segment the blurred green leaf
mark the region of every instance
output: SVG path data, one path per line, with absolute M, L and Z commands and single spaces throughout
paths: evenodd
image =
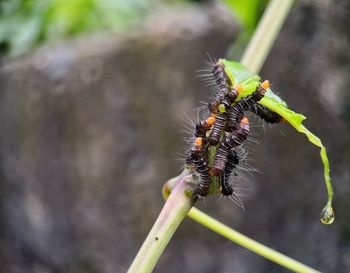
M 260 16 L 260 12 L 259 12 L 261 5 L 262 0 L 248 0 L 244 1 L 240 0 L 223 0 L 226 4 L 238 17 L 246 31 L 251 33 L 254 30 Z
M 268 3 L 268 0 L 244 0 L 246 1 L 238 0 L 224 0 L 224 2 L 232 11 L 236 15 L 242 26 L 242 30 L 241 34 L 238 39 L 231 47 L 228 54 L 230 58 L 238 60 L 251 36 L 253 33 Z
M 144 18 L 148 11 L 149 13 L 155 5 L 163 0 L 6 0 L 0 2 L 0 53 L 7 54 L 7 49 L 11 55 L 16 55 L 21 54 L 29 50 L 40 42 L 51 41 L 56 41 L 68 37 L 74 36 L 84 32 L 103 31 L 126 31 Z

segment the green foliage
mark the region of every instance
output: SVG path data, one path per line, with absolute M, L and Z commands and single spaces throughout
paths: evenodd
M 180 2 L 200 2 L 192 0 L 82 0 L 4 0 L 0 2 L 0 54 L 18 55 L 26 52 L 39 43 L 49 41 L 56 41 L 65 38 L 75 36 L 81 33 L 103 31 L 126 31 L 138 23 L 159 4 L 172 4 Z M 244 45 L 251 35 L 266 5 L 266 0 L 262 1 L 256 0 L 243 1 L 239 0 L 225 0 L 225 3 L 233 10 L 240 20 L 243 26 L 243 33 L 237 46 Z
M 197 0 L 87 0 L 2 0 L 0 3 L 0 54 L 18 55 L 26 52 L 39 43 L 49 41 L 56 41 L 65 38 L 75 36 L 81 33 L 101 31 L 115 31 L 119 32 L 128 30 L 142 20 L 146 14 L 150 12 L 159 4 L 172 4 L 180 2 L 201 2 Z M 251 0 L 246 1 L 236 0 L 225 0 L 225 2 L 237 15 L 243 26 L 243 33 L 237 45 L 244 45 L 251 35 L 266 5 L 267 1 Z
M 15 55 L 23 53 L 27 51 L 40 42 L 45 41 L 53 41 L 68 37 L 71 37 L 83 32 L 102 31 L 124 31 L 142 19 L 146 13 L 157 0 L 149 0 L 147 1 L 139 0 L 40 0 L 7 0 L 0 2 L 0 52 Z
M 240 36 L 238 40 L 231 48 L 229 54 L 233 59 L 238 59 L 238 57 L 242 52 L 254 31 L 267 5 L 268 0 L 244 0 L 246 1 L 238 0 L 224 0 L 224 2 L 232 11 L 236 15 L 242 26 L 242 31 Z
M 255 0 L 248 0 L 244 1 L 240 0 L 224 0 L 225 4 L 232 10 L 233 10 L 241 22 L 246 32 L 251 33 L 253 32 L 258 22 L 264 8 L 265 8 L 266 4 L 267 1 Z

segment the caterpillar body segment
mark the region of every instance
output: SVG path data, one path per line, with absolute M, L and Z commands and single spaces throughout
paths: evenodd
M 212 131 L 209 137 L 209 144 L 214 146 L 218 144 L 224 128 L 227 116 L 227 113 L 224 106 L 224 111 L 220 111 L 217 113 L 215 122 L 213 126 Z M 220 104 L 219 107 L 220 109 L 220 106 L 223 106 L 223 104 Z
M 226 164 L 228 160 L 228 156 L 231 150 L 232 149 L 237 146 L 241 145 L 247 139 L 249 132 L 249 122 L 248 120 L 245 116 L 241 121 L 238 129 L 231 133 L 225 136 L 220 143 L 220 144 L 217 150 L 214 160 L 214 164 L 212 172 L 214 175 L 219 176 L 223 174 L 225 167 Z
M 211 129 L 211 128 L 215 121 L 216 114 L 213 114 L 205 120 L 200 121 L 197 125 L 196 124 L 194 136 L 196 137 L 200 137 L 205 138 L 206 136 L 206 132 Z
M 226 132 L 232 132 L 236 130 L 239 126 L 240 123 L 244 116 L 244 112 L 240 109 L 234 107 L 230 112 L 228 115 L 228 116 L 225 129 Z
M 233 186 L 230 180 L 230 177 L 232 173 L 236 168 L 236 167 L 239 163 L 239 157 L 235 150 L 231 149 L 230 153 L 229 151 L 227 162 L 226 161 L 224 172 L 221 179 L 222 194 L 225 196 L 229 196 L 233 194 Z
M 224 65 L 220 63 L 216 63 L 213 67 L 212 71 L 213 75 L 213 77 L 219 89 L 222 94 L 226 94 L 228 91 L 228 87 L 232 85 L 231 81 L 230 80 L 225 71 Z
M 200 157 L 194 160 L 194 163 L 196 167 L 196 171 L 199 173 L 200 177 L 200 182 L 196 189 L 194 193 L 197 194 L 199 194 L 201 196 L 207 196 L 209 192 L 210 184 L 209 166 L 207 157 L 205 156 L 201 157 Z
M 195 189 L 195 194 L 198 194 L 202 196 L 206 196 L 208 194 L 210 186 L 210 179 L 208 161 L 207 155 L 205 153 L 204 145 L 202 137 L 196 137 L 191 148 L 191 152 L 190 157 L 187 158 L 187 164 L 194 164 L 197 173 L 199 174 L 200 178 L 200 182 L 196 190 Z
M 213 128 L 212 132 L 209 138 L 209 143 L 212 145 L 216 145 L 218 144 L 223 131 L 223 129 L 227 120 L 228 113 L 230 110 L 233 103 L 234 103 L 238 96 L 241 89 L 241 86 L 237 86 L 233 87 L 230 87 L 230 89 L 224 97 L 221 102 L 222 103 L 218 105 L 218 109 L 216 119 Z

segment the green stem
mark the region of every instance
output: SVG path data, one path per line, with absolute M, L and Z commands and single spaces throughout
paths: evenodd
M 293 4 L 293 0 L 272 0 L 266 9 L 255 31 L 253 36 L 250 41 L 241 59 L 241 63 L 245 65 L 250 71 L 254 73 L 258 73 L 266 59 L 267 56 L 270 51 L 275 40 Z
M 192 208 L 188 214 L 188 217 L 194 220 L 200 224 L 215 232 L 220 235 L 242 246 L 243 247 L 252 251 L 259 255 L 295 272 L 304 273 L 315 273 L 320 271 L 311 268 L 291 258 L 257 242 L 223 224 L 218 221 L 195 208 Z
M 177 179 L 174 187 L 159 216 L 130 267 L 127 273 L 147 273 L 152 272 L 160 256 L 177 228 L 195 203 L 195 199 L 188 197 L 185 193 L 186 190 L 193 187 L 192 176 L 188 176 L 190 170 L 185 170 Z M 291 7 L 293 0 L 272 0 L 264 14 L 255 33 L 246 50 L 242 58 L 241 62 L 253 72 L 257 74 L 265 60 L 280 29 Z M 295 266 L 297 272 L 318 272 L 276 252 L 271 252 L 272 250 L 255 242 L 258 246 L 251 243 L 254 241 L 244 236 L 245 240 L 241 238 L 237 242 L 263 256 L 281 264 L 288 268 Z M 194 209 L 188 215 L 203 225 L 224 236 L 231 240 L 235 240 L 235 235 L 239 234 L 206 215 Z M 273 255 L 279 254 L 279 259 L 273 259 Z M 166 184 L 175 184 L 173 179 L 171 182 Z
M 189 189 L 193 190 L 194 183 L 193 185 L 192 175 L 188 175 L 188 171 L 186 169 L 177 179 L 176 183 L 172 191 L 161 212 L 147 237 L 137 255 L 133 261 L 127 273 L 147 273 L 152 272 L 161 255 L 175 231 L 178 227 L 194 204 L 196 199 L 188 197 L 185 192 Z

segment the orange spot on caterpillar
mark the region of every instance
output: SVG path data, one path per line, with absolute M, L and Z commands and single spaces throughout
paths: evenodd
M 265 80 L 265 81 L 261 83 L 261 87 L 265 89 L 268 89 L 270 86 L 270 84 L 268 80 Z
M 248 124 L 249 126 L 249 121 L 247 117 L 243 117 L 240 123 L 243 124 Z
M 206 123 L 210 126 L 212 126 L 213 125 L 215 121 L 215 117 L 210 116 L 212 117 L 207 118 Z
M 202 144 L 202 138 L 201 137 L 197 137 L 194 142 L 194 144 L 196 147 L 200 147 Z
M 241 84 L 237 84 L 235 87 L 235 88 L 239 94 L 240 93 L 243 91 L 243 86 Z

